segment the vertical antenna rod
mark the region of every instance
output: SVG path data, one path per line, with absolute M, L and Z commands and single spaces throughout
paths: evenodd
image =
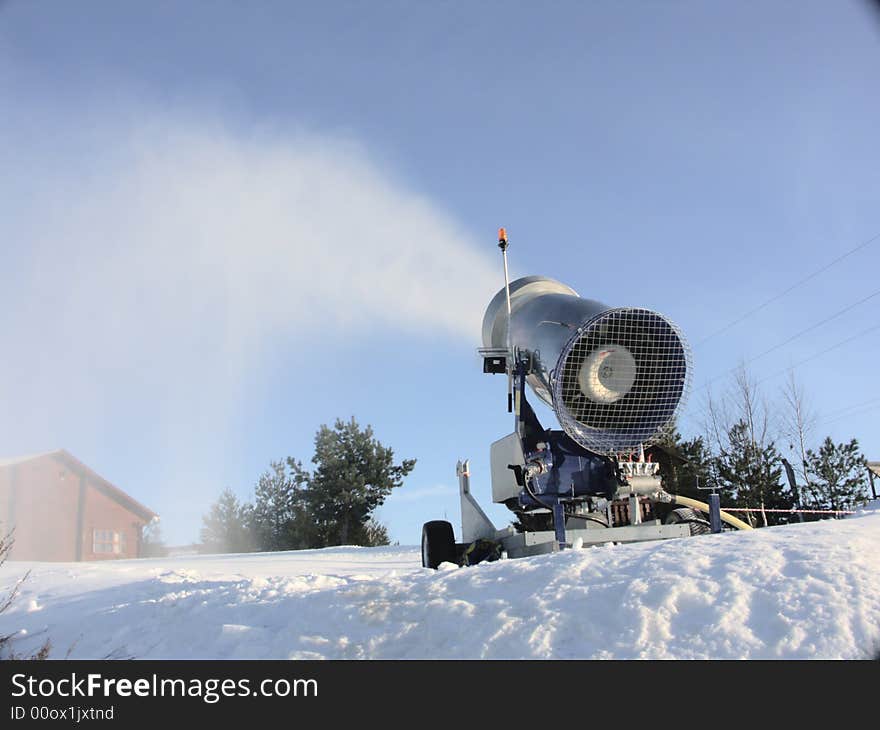
M 509 244 L 505 228 L 501 227 L 498 233 L 498 245 L 502 253 L 504 272 L 507 313 L 507 343 L 508 355 L 507 360 L 508 382 L 508 413 L 513 412 L 513 367 L 514 355 L 512 351 L 511 324 L 511 308 L 507 251 Z

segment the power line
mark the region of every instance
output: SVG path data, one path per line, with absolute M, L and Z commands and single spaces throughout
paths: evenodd
M 865 401 L 834 410 L 822 417 L 816 420 L 814 425 L 817 427 L 833 423 L 848 418 L 864 415 L 880 408 L 880 397 L 876 397 Z M 690 411 L 682 415 L 683 418 L 689 417 L 696 418 L 696 414 Z
M 814 272 L 796 282 L 783 291 L 777 294 L 711 334 L 696 343 L 693 347 L 699 347 L 709 340 L 730 329 L 783 297 L 798 287 L 811 280 L 843 260 L 874 242 L 880 239 L 880 232 L 874 236 L 846 252 Z
M 845 411 L 850 411 L 854 409 L 863 408 L 875 402 L 880 407 L 880 397 L 868 399 L 860 403 L 856 403 L 850 406 L 847 406 L 843 408 L 836 408 L 829 413 L 825 413 L 825 418 L 819 420 L 821 422 L 831 420 L 833 420 L 839 416 L 844 415 L 848 415 Z
M 758 381 L 758 385 L 792 370 L 825 354 L 845 345 L 870 333 L 880 328 L 880 324 L 877 324 L 831 346 L 809 357 L 799 361 L 781 370 Z
M 821 421 L 816 425 L 827 425 L 847 418 L 851 418 L 864 415 L 879 408 L 880 408 L 880 403 L 876 403 L 865 407 L 865 404 L 860 404 L 858 409 L 850 413 L 845 413 L 832 418 Z
M 753 357 L 743 363 L 745 365 L 749 364 L 777 350 L 804 335 L 829 322 L 839 317 L 858 306 L 880 294 L 880 288 L 867 296 L 853 303 L 824 319 L 802 330 L 781 342 Z M 709 385 L 733 371 L 737 368 L 732 368 L 708 380 L 704 385 Z

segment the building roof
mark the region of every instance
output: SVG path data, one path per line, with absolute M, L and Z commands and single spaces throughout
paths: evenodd
M 868 462 L 868 467 L 876 476 L 880 477 L 880 462 Z
M 157 514 L 108 481 L 86 465 L 81 462 L 64 449 L 57 450 L 26 456 L 0 459 L 0 469 L 45 458 L 53 458 L 58 462 L 63 464 L 82 477 L 87 477 L 94 483 L 98 490 L 136 515 L 149 522 L 158 517 Z
M 9 458 L 0 458 L 0 468 L 15 465 L 17 464 L 39 459 L 45 456 L 49 456 L 58 452 L 58 450 L 29 455 Z

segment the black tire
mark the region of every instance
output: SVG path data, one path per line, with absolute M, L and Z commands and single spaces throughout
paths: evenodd
M 457 563 L 455 540 L 452 525 L 446 521 L 432 521 L 424 524 L 423 528 L 421 550 L 423 567 L 435 569 L 443 562 Z
M 671 524 L 688 523 L 691 535 L 711 534 L 711 527 L 709 521 L 699 512 L 693 509 L 684 507 L 674 509 L 670 512 L 665 521 L 666 524 Z

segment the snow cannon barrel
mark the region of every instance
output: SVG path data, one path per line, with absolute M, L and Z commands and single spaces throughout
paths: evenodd
M 612 308 L 597 301 L 581 298 L 572 288 L 546 277 L 530 276 L 510 282 L 510 340 L 505 290 L 501 289 L 490 302 L 483 319 L 482 336 L 484 348 L 511 348 L 526 364 L 526 381 L 538 397 L 552 407 L 562 428 L 577 444 L 597 454 L 625 453 L 654 441 L 683 405 L 691 378 L 692 362 L 690 350 L 679 328 L 661 314 L 642 308 Z

